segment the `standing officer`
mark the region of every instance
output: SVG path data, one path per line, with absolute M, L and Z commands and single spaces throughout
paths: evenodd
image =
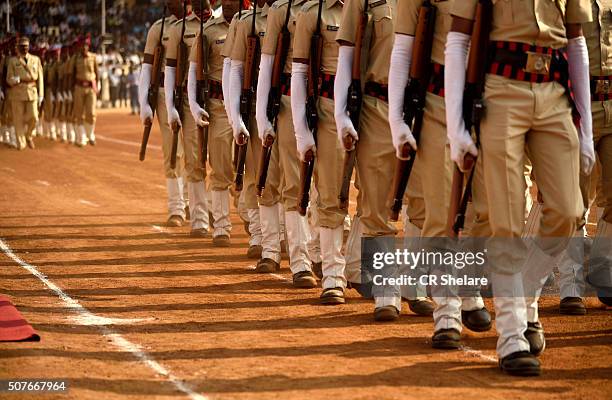
M 311 288 L 316 286 L 316 280 L 313 275 L 307 247 L 309 228 L 306 217 L 301 216 L 298 211 L 298 194 L 300 186 L 299 163 L 292 118 L 290 90 L 291 64 L 296 26 L 296 14 L 306 0 L 293 0 L 289 11 L 289 0 L 281 0 L 275 2 L 269 11 L 265 37 L 263 41 L 257 92 L 256 115 L 259 137 L 262 141 L 268 134 L 277 139 L 279 151 L 278 165 L 270 165 L 270 172 L 282 174 L 282 197 L 288 241 L 290 269 L 293 275 L 293 283 L 295 287 Z M 282 93 L 279 112 L 276 123 L 276 129 L 268 118 L 267 112 L 274 64 L 281 61 L 275 59 L 279 34 L 284 28 L 286 20 L 290 38 L 285 63 L 282 67 L 281 82 Z
M 447 124 L 452 158 L 461 168 L 466 154 L 478 155 L 473 196 L 477 219 L 472 236 L 489 237 L 487 247 L 496 312 L 496 325 L 499 335 L 497 348 L 500 368 L 509 375 L 540 375 L 540 363 L 537 357 L 544 349 L 543 332 L 537 313 L 538 292 L 550 269 L 552 258 L 560 252 L 574 233 L 584 210 L 580 200 L 579 173 L 589 174 L 595 161 L 592 136 L 588 73 L 588 52 L 580 24 L 591 21 L 591 7 L 586 0 L 569 0 L 565 2 L 508 0 L 494 2 L 489 60 L 484 92 L 485 114 L 481 124 L 480 149 L 476 148 L 474 141 L 466 130 L 462 115 L 466 59 L 478 0 L 465 0 L 454 2 L 452 27 L 447 39 L 445 58 L 445 85 Z M 526 150 L 529 155 L 544 203 L 538 236 L 531 247 L 526 246 L 520 239 L 524 224 L 525 203 L 523 170 Z M 566 88 L 568 74 L 571 80 L 577 110 L 581 118 L 578 133 L 572 119 L 572 110 Z M 560 50 L 567 47 L 567 63 Z
M 170 227 L 179 227 L 183 225 L 186 219 L 185 202 L 183 195 L 184 182 L 179 172 L 183 161 L 181 145 L 177 153 L 176 169 L 172 169 L 170 165 L 172 141 L 172 131 L 168 122 L 168 114 L 166 108 L 163 73 L 165 58 L 161 62 L 161 70 L 160 87 L 158 91 L 157 104 L 154 105 L 157 118 L 161 133 L 164 171 L 166 179 L 166 186 L 168 198 L 168 218 L 166 225 Z M 155 48 L 160 42 L 162 18 L 154 23 L 148 31 L 139 83 L 139 91 L 140 117 L 143 124 L 148 120 L 152 119 L 153 111 L 147 99 L 148 91 L 150 87 Z M 170 27 L 180 19 L 182 19 L 182 2 L 178 0 L 173 0 L 167 3 L 170 15 L 165 17 L 164 28 L 164 36 L 161 41 L 163 48 L 167 49 Z
M 73 80 L 73 122 L 76 126 L 77 138 L 77 144 L 81 146 L 86 146 L 88 141 L 92 146 L 95 145 L 95 135 L 94 131 L 96 114 L 98 71 L 95 53 L 89 52 L 91 40 L 88 34 L 86 37 L 81 36 L 77 41 L 77 49 L 69 65 L 69 70 Z
M 259 209 L 259 219 L 260 223 L 262 252 L 261 257 L 257 264 L 256 271 L 261 273 L 274 272 L 280 269 L 281 250 L 280 243 L 280 221 L 278 212 L 280 177 L 273 167 L 268 174 L 266 188 L 258 202 L 255 192 L 259 156 L 261 152 L 261 141 L 258 135 L 255 115 L 251 115 L 248 131 L 240 113 L 240 101 L 247 54 L 247 38 L 251 34 L 253 18 L 255 22 L 255 33 L 261 42 L 266 33 L 267 18 L 270 6 L 275 1 L 257 0 L 257 9 L 254 16 L 253 11 L 243 12 L 242 19 L 237 22 L 236 33 L 232 43 L 231 58 L 229 111 L 232 121 L 233 132 L 235 141 L 242 134 L 248 137 L 244 187 L 246 207 L 250 210 Z M 278 145 L 275 140 L 273 148 L 270 165 L 278 164 Z M 259 65 L 259 54 L 256 54 L 256 65 Z M 249 217 L 257 214 L 249 210 Z M 257 77 L 258 71 L 251 71 Z
M 7 78 L 7 82 L 9 86 L 9 97 L 11 104 L 11 109 L 15 124 L 18 146 L 19 151 L 24 149 L 26 145 L 33 149 L 35 147 L 32 135 L 38 120 L 38 109 L 42 103 L 44 94 L 43 71 L 41 63 L 38 57 L 29 54 L 29 39 L 24 36 L 19 38 L 17 50 L 17 55 L 8 60 Z
M 185 161 L 185 174 L 188 181 L 188 193 L 190 208 L 191 237 L 204 237 L 208 234 L 209 222 L 206 188 L 204 180 L 205 176 L 205 170 L 202 166 L 198 142 L 198 132 L 197 125 L 190 111 L 188 101 L 184 101 L 182 112 L 182 121 L 174 101 L 174 92 L 177 76 L 177 66 L 179 62 L 186 67 L 188 63 L 189 51 L 195 42 L 195 38 L 199 30 L 200 18 L 208 19 L 211 15 L 209 7 L 199 11 L 199 2 L 196 2 L 196 12 L 188 11 L 184 18 L 175 22 L 168 27 L 168 40 L 166 46 L 166 61 L 164 83 L 165 100 L 169 125 L 173 128 L 178 125 L 181 129 Z M 178 60 L 180 43 L 184 43 L 187 47 L 187 54 L 183 54 L 184 60 Z M 184 81 L 178 85 L 178 90 L 184 90 L 188 75 L 184 73 Z M 185 19 L 185 32 L 181 38 L 183 19 Z
M 229 189 L 233 182 L 232 155 L 232 148 L 233 138 L 231 126 L 224 108 L 224 98 L 221 84 L 223 69 L 223 58 L 221 52 L 226 40 L 230 23 L 234 14 L 238 11 L 238 0 L 222 0 L 222 15 L 207 22 L 203 28 L 207 48 L 203 49 L 203 60 L 207 62 L 209 95 L 208 104 L 198 104 L 196 94 L 198 59 L 198 46 L 201 40 L 200 33 L 196 37 L 195 44 L 191 50 L 188 82 L 190 110 L 196 122 L 203 127 L 207 122 L 209 131 L 208 138 L 209 160 L 212 171 L 210 175 L 210 187 L 212 200 L 213 232 L 213 245 L 217 246 L 226 247 L 230 245 L 230 234 L 232 226 L 230 219 L 230 194 Z
M 61 48 L 57 46 L 53 46 L 48 52 L 48 60 L 46 66 L 46 77 L 45 86 L 46 90 L 45 99 L 45 112 L 44 116 L 46 128 L 49 134 L 50 139 L 55 141 L 57 138 L 57 134 L 55 117 L 57 101 L 57 74 Z

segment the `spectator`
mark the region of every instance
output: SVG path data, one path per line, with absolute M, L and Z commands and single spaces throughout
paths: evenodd
M 130 99 L 131 115 L 135 115 L 139 114 L 139 109 L 140 107 L 138 97 L 138 85 L 139 75 L 140 71 L 136 69 L 134 65 L 130 63 L 129 72 L 127 78 L 127 82 L 129 93 Z

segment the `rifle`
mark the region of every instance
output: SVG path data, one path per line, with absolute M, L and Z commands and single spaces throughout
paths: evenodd
M 256 63 L 260 47 L 259 38 L 256 31 L 256 18 L 257 2 L 254 3 L 251 33 L 247 36 L 247 48 L 245 68 L 240 103 L 240 111 L 242 119 L 248 131 L 251 132 L 250 123 L 252 112 L 253 102 L 253 98 L 255 94 L 256 76 L 255 71 L 257 67 Z M 237 168 L 235 182 L 235 191 L 242 191 L 244 171 L 248 141 L 248 137 L 241 133 L 237 142 L 238 146 L 237 161 Z
M 477 7 L 470 48 L 463 101 L 463 116 L 466 129 L 474 134 L 476 147 L 479 147 L 480 125 L 485 109 L 483 98 L 486 70 L 486 61 L 488 57 L 488 48 L 490 37 L 493 6 L 491 0 L 479 0 Z M 464 161 L 464 170 L 469 171 L 469 175 L 464 189 L 463 190 L 464 174 L 456 165 L 453 177 L 451 195 L 451 201 L 447 223 L 449 237 L 457 237 L 464 226 L 467 206 L 471 197 L 472 183 L 475 171 L 475 164 L 476 160 L 471 154 L 466 154 Z
M 184 88 L 183 82 L 185 78 L 185 69 L 186 59 L 188 55 L 188 51 L 187 46 L 184 41 L 184 37 L 186 28 L 187 8 L 187 0 L 184 0 L 183 5 L 183 16 L 181 33 L 179 46 L 178 49 L 175 86 L 174 93 L 174 103 L 179 115 L 180 121 L 183 121 Z M 172 127 L 173 133 L 170 166 L 174 170 L 176 167 L 176 160 L 177 156 L 179 132 L 182 128 L 179 122 Z
M 236 172 L 238 168 L 238 162 L 240 150 L 240 146 L 234 141 L 233 153 L 233 157 L 232 164 L 234 172 Z M 243 5 L 243 1 L 241 0 L 239 2 L 238 21 L 240 21 L 242 17 Z M 228 101 L 228 99 L 224 99 L 224 101 Z
M 321 69 L 323 44 L 323 38 L 321 30 L 322 11 L 324 0 L 319 0 L 316 29 L 311 38 L 308 71 L 307 93 L 306 112 L 307 124 L 313 135 L 315 143 L 317 142 L 318 119 L 317 104 L 319 91 L 318 87 Z M 298 211 L 302 216 L 306 215 L 307 210 L 309 203 L 309 197 L 311 184 L 315 161 L 315 155 L 310 149 L 306 153 L 300 167 L 300 190 L 298 196 Z
M 273 122 L 275 131 L 277 131 L 278 119 L 282 97 L 281 88 L 281 79 L 283 70 L 286 63 L 291 37 L 288 29 L 288 25 L 291 13 L 292 0 L 288 0 L 288 4 L 284 24 L 278 35 L 274 62 L 271 79 L 271 88 L 268 96 L 267 115 L 268 120 Z M 262 143 L 260 158 L 257 188 L 257 195 L 261 196 L 265 187 L 272 151 L 272 147 L 275 140 L 272 135 L 266 135 Z
M 201 15 L 200 20 L 200 39 L 197 44 L 197 49 L 196 94 L 196 101 L 204 109 L 207 107 L 209 98 L 209 87 L 208 78 L 209 74 L 208 59 L 208 41 L 204 34 L 203 30 L 204 22 L 203 15 Z M 207 160 L 208 144 L 209 129 L 208 125 L 201 127 L 198 124 L 198 132 L 200 147 L 201 162 L 202 168 L 205 168 Z M 203 0 L 200 0 L 200 12 L 203 14 Z
M 436 14 L 437 9 L 432 4 L 430 0 L 425 0 L 420 8 L 414 43 L 412 51 L 412 61 L 409 74 L 409 82 L 405 90 L 404 105 L 404 122 L 411 128 L 413 136 L 418 144 L 422 128 L 427 88 L 431 79 L 431 54 L 433 45 Z M 402 149 L 402 159 L 397 160 L 392 189 L 393 197 L 390 216 L 391 221 L 398 221 L 402 206 L 403 199 L 416 156 L 416 152 L 407 142 Z
M 347 102 L 347 107 L 350 119 L 355 129 L 359 129 L 360 114 L 362 108 L 363 94 L 361 74 L 362 70 L 362 61 L 366 60 L 369 49 L 365 48 L 364 44 L 364 40 L 368 23 L 370 19 L 368 12 L 368 6 L 369 0 L 364 0 L 364 9 L 359 24 L 355 44 L 355 51 L 352 68 L 352 77 Z M 342 177 L 342 183 L 339 198 L 339 208 L 347 211 L 349 200 L 350 182 L 355 164 L 357 142 L 349 135 L 344 138 L 344 146 L 346 150 L 345 160 Z
M 148 142 L 153 123 L 153 119 L 157 105 L 162 72 L 161 70 L 163 61 L 165 57 L 165 49 L 163 45 L 163 39 L 167 5 L 164 6 L 160 35 L 158 44 L 155 49 L 154 54 L 151 79 L 147 96 L 147 101 L 152 111 L 152 118 L 145 121 L 144 126 L 144 130 L 140 150 L 139 157 L 140 161 L 144 161 Z

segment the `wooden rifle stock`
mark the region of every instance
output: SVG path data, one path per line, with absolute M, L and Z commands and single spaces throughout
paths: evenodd
M 179 115 L 180 122 L 173 124 L 172 129 L 173 133 L 171 153 L 170 164 L 171 169 L 175 169 L 176 165 L 178 145 L 179 133 L 181 129 L 181 124 L 184 118 L 184 112 L 183 108 L 184 104 L 184 83 L 188 52 L 187 46 L 184 41 L 186 27 L 187 9 L 187 1 L 184 1 L 183 6 L 183 16 L 182 27 L 179 46 L 178 49 L 175 86 L 174 95 L 174 100 L 175 107 Z
M 208 72 L 208 41 L 204 33 L 204 19 L 204 1 L 200 0 L 200 8 L 201 12 L 200 21 L 200 32 L 199 39 L 197 43 L 196 53 L 197 57 L 196 84 L 196 101 L 203 109 L 207 109 L 209 97 Z M 208 147 L 209 125 L 202 126 L 198 125 L 198 136 L 201 167 L 205 170 L 207 159 Z

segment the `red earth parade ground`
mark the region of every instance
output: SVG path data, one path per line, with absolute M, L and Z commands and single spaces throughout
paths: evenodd
M 98 145 L 82 149 L 37 138 L 38 150 L 19 152 L 0 147 L 0 235 L 4 253 L 0 255 L 0 293 L 8 295 L 43 339 L 38 343 L 0 343 L 0 379 L 53 378 L 68 379 L 70 388 L 67 395 L 47 394 L 44 398 L 84 398 L 99 399 L 155 397 L 162 398 L 207 398 L 390 399 L 410 398 L 437 399 L 461 398 L 480 399 L 538 398 L 555 399 L 607 399 L 612 398 L 612 314 L 595 299 L 588 299 L 589 314 L 577 318 L 558 315 L 556 298 L 544 299 L 541 305 L 542 321 L 547 333 L 547 349 L 542 358 L 544 373 L 540 378 L 514 378 L 500 374 L 496 364 L 494 331 L 479 335 L 464 330 L 464 350 L 443 352 L 431 348 L 432 319 L 411 314 L 405 305 L 400 322 L 383 324 L 372 321 L 372 304 L 349 291 L 347 305 L 333 308 L 316 305 L 319 290 L 300 290 L 292 288 L 286 259 L 278 275 L 259 275 L 252 272 L 253 262 L 244 256 L 248 239 L 235 212 L 231 249 L 212 248 L 211 241 L 188 238 L 188 228 L 163 228 L 165 217 L 165 184 L 162 171 L 159 132 L 154 129 L 146 162 L 137 161 L 141 130 L 139 121 L 124 110 L 102 111 L 98 119 Z M 0 393 L 0 398 L 32 398 L 28 395 Z M 32 274 L 33 267 L 47 278 L 47 283 Z

